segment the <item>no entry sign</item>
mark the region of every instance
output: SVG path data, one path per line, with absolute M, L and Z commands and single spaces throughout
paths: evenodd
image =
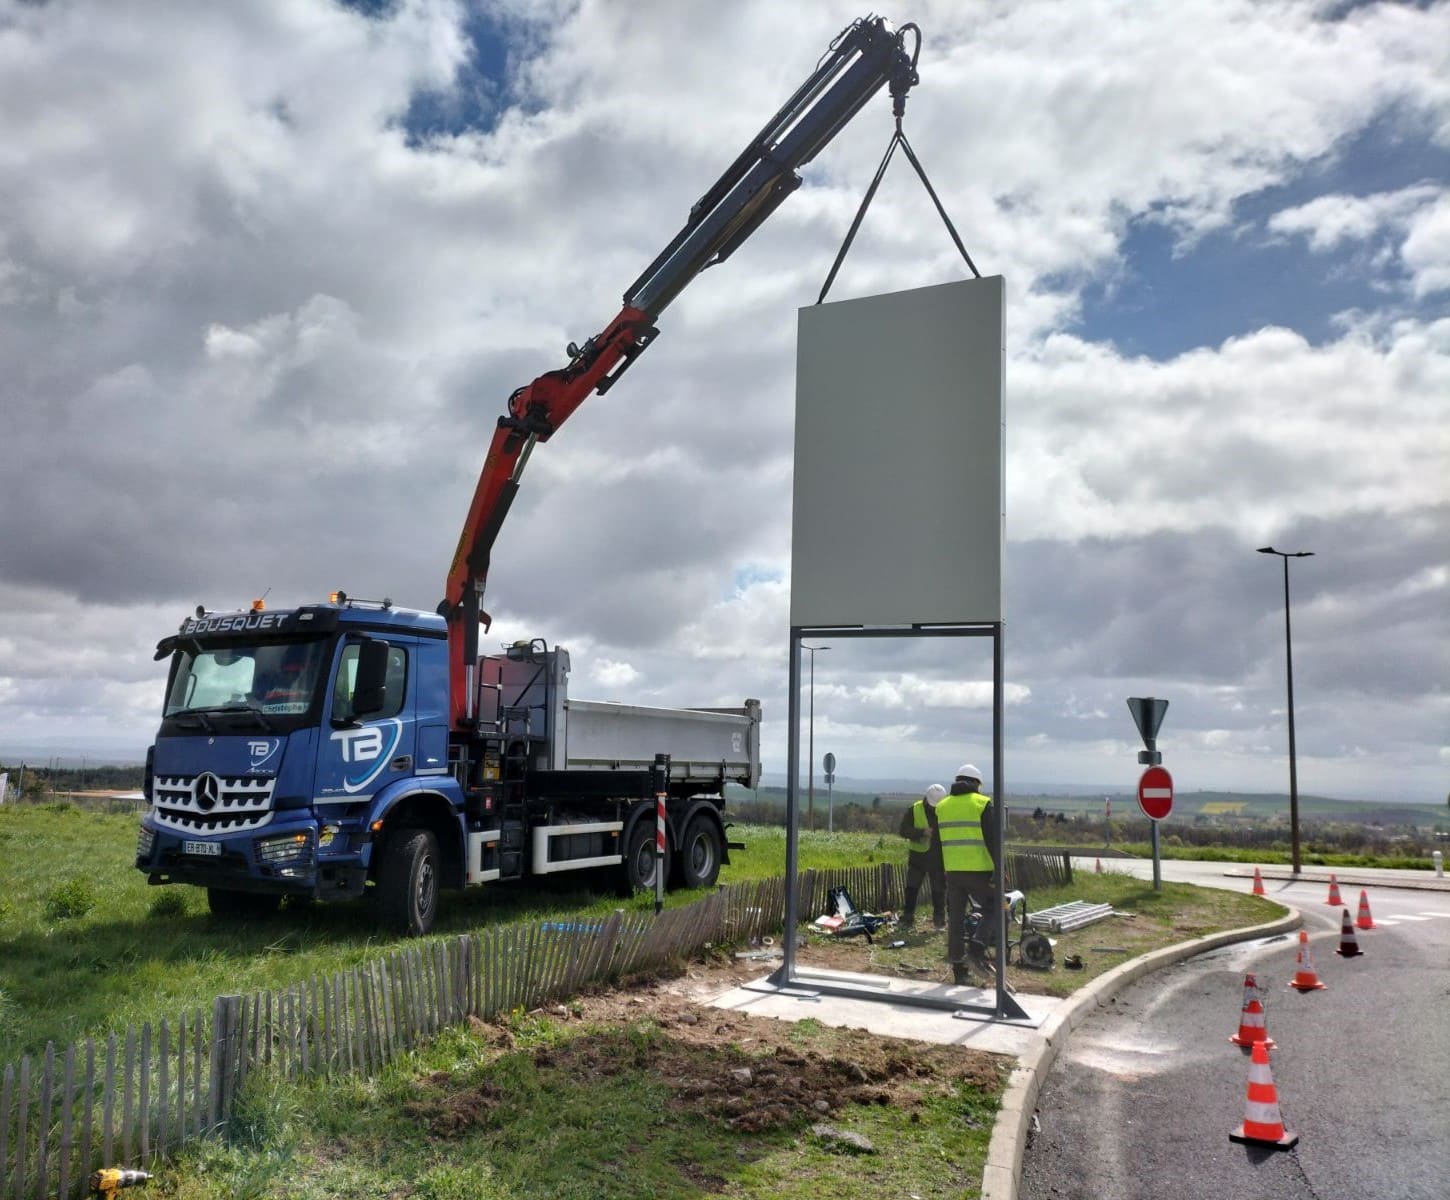
M 1165 819 L 1171 813 L 1173 796 L 1173 787 L 1171 774 L 1162 766 L 1151 766 L 1142 774 L 1138 787 L 1138 801 L 1140 808 L 1146 816 L 1155 820 Z

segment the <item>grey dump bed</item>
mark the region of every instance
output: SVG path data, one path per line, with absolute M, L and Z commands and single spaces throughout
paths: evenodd
M 759 703 L 750 702 L 738 709 L 688 709 L 654 708 L 616 702 L 569 700 L 564 705 L 563 761 L 556 765 L 570 770 L 646 769 L 653 765 L 657 753 L 670 754 L 672 779 L 725 780 L 754 788 L 759 778 Z
M 760 702 L 747 699 L 740 708 L 668 708 L 643 706 L 615 700 L 591 701 L 569 698 L 569 653 L 561 648 L 539 652 L 529 648 L 522 653 L 488 656 L 480 660 L 481 697 L 479 710 L 485 723 L 510 735 L 527 737 L 540 752 L 533 765 L 541 769 L 586 771 L 650 769 L 658 754 L 669 754 L 673 781 L 697 780 L 704 786 L 729 781 L 753 788 L 759 780 Z

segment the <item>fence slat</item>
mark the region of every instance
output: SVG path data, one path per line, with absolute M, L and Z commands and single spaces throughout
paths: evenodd
M 168 1021 L 163 1018 L 160 1024 L 159 1036 L 158 1079 L 160 1098 L 157 1129 L 157 1148 L 158 1156 L 165 1159 L 169 1148 L 168 1140 L 171 1104 L 171 1096 L 169 1083 L 170 1063 L 170 1029 Z
M 192 1033 L 192 1116 L 195 1134 L 202 1131 L 205 1117 L 203 1105 L 202 1078 L 203 1036 L 203 1022 L 202 1011 L 199 1007 L 193 1012 Z
M 149 1022 L 144 1022 L 142 1028 L 138 1062 L 139 1074 L 138 1105 L 139 1145 L 140 1158 L 143 1166 L 148 1159 L 150 1150 L 149 1108 L 150 1094 L 149 1078 L 150 1071 L 151 1027 Z
M 58 1196 L 65 1200 L 69 1200 L 72 1173 L 74 1108 L 76 1097 L 75 1081 L 76 1045 L 73 1043 L 67 1047 L 64 1066 L 61 1117 L 60 1154 L 58 1174 Z
M 11 1177 L 9 1131 L 13 1117 L 13 1109 L 15 1082 L 13 1065 L 6 1065 L 0 1084 L 0 1200 L 4 1200 L 9 1194 L 8 1185 Z
M 19 1111 L 17 1127 L 17 1170 L 15 1196 L 19 1200 L 25 1195 L 25 1188 L 29 1147 L 27 1138 L 30 1086 L 30 1056 L 22 1056 L 20 1067 L 19 1086 Z

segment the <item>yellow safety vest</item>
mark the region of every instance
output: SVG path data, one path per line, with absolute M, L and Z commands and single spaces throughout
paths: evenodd
M 936 806 L 936 815 L 942 851 L 944 869 L 949 872 L 989 872 L 993 870 L 993 863 L 986 845 L 982 823 L 982 813 L 991 801 L 987 796 L 974 792 L 946 796 Z
M 919 833 L 928 833 L 930 828 L 927 820 L 925 800 L 920 799 L 913 804 L 911 811 L 913 828 Z M 908 842 L 908 853 L 914 855 L 927 853 L 930 848 L 930 838 L 924 843 Z

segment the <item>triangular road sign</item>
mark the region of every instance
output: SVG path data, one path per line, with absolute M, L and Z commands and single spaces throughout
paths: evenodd
M 1146 747 L 1150 750 L 1154 748 L 1155 739 L 1169 704 L 1168 700 L 1150 697 L 1134 697 L 1127 700 L 1127 704 Z

